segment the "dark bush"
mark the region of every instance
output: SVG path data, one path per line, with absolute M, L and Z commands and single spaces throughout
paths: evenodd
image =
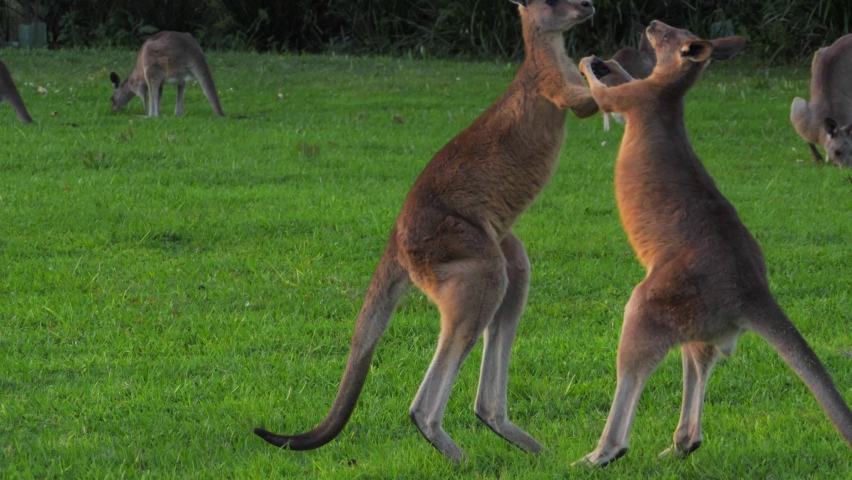
M 276 50 L 446 56 L 517 57 L 522 53 L 517 7 L 506 0 L 86 0 L 46 0 L 39 2 L 7 1 L 5 5 L 25 10 L 22 6 L 36 3 L 43 7 L 52 46 L 137 45 L 153 31 L 170 29 L 193 32 L 206 48 Z M 568 35 L 569 54 L 596 53 L 607 54 L 624 45 L 636 43 L 643 25 L 653 19 L 689 29 L 703 37 L 715 37 L 736 33 L 748 37 L 750 54 L 768 61 L 808 61 L 813 51 L 850 31 L 852 24 L 852 0 L 595 0 L 597 11 L 594 20 L 577 28 Z

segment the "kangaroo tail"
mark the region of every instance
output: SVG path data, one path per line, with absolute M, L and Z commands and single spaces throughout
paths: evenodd
M 774 299 L 770 298 L 762 303 L 761 308 L 746 315 L 748 323 L 747 327 L 766 340 L 809 388 L 832 423 L 848 444 L 852 447 L 852 412 L 819 359 L 805 340 Z
M 22 98 L 14 83 L 11 83 L 11 77 L 9 77 L 9 84 L 7 85 L 8 89 L 0 100 L 7 101 L 13 109 L 18 119 L 22 122 L 27 124 L 33 122 L 26 108 Z
M 22 122 L 26 124 L 32 123 L 33 121 L 29 114 L 21 97 L 19 93 L 15 90 L 8 95 L 7 101 L 12 107 L 18 119 Z
M 209 66 L 203 56 L 192 65 L 192 72 L 196 79 L 199 83 L 214 112 L 218 116 L 224 116 Z
M 380 338 L 385 331 L 399 299 L 409 285 L 409 278 L 407 272 L 398 262 L 390 244 L 375 273 L 357 320 L 346 367 L 338 392 L 328 415 L 321 423 L 308 432 L 291 436 L 274 434 L 262 428 L 255 428 L 254 433 L 273 445 L 294 450 L 308 450 L 318 448 L 328 443 L 340 433 L 350 418 L 366 380 L 374 352 Z

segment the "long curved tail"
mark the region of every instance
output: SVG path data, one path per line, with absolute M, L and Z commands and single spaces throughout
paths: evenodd
M 11 78 L 9 78 L 10 83 L 7 85 L 8 90 L 2 94 L 0 100 L 7 101 L 13 109 L 17 117 L 21 122 L 29 124 L 33 122 L 26 108 L 22 98 L 19 92 L 13 83 L 11 83 Z
M 308 450 L 321 447 L 336 437 L 342 430 L 350 418 L 366 380 L 374 352 L 380 338 L 385 331 L 399 299 L 410 283 L 407 271 L 398 263 L 390 245 L 374 275 L 363 305 L 357 319 L 346 368 L 338 392 L 328 415 L 321 423 L 308 432 L 291 436 L 274 434 L 262 428 L 255 428 L 254 433 L 273 445 L 294 450 Z
M 818 402 L 835 427 L 848 444 L 852 447 L 852 412 L 821 362 L 814 352 L 774 299 L 770 298 L 763 302 L 760 309 L 746 316 L 750 329 L 765 339 L 808 387 L 816 398 Z
M 195 76 L 200 85 L 214 112 L 218 116 L 224 116 L 218 95 L 209 66 L 203 56 L 202 56 L 194 62 L 191 67 L 192 74 Z

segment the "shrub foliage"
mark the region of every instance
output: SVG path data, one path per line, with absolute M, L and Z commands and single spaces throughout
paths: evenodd
M 39 2 L 5 2 L 23 12 L 30 3 L 37 3 L 48 26 L 52 46 L 138 45 L 145 36 L 156 30 L 177 30 L 193 32 L 207 48 L 275 50 L 444 56 L 517 57 L 522 53 L 516 6 L 506 0 L 201 0 L 43 0 Z M 689 29 L 702 36 L 715 37 L 736 33 L 749 38 L 752 53 L 767 61 L 807 61 L 814 50 L 849 32 L 852 21 L 852 1 L 841 0 L 595 0 L 597 12 L 593 21 L 583 25 L 569 34 L 570 53 L 610 52 L 624 45 L 635 44 L 643 26 L 653 19 Z

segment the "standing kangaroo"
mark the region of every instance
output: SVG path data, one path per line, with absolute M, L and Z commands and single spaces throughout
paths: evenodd
M 0 102 L 4 101 L 10 104 L 14 111 L 18 119 L 22 122 L 27 124 L 33 121 L 27 111 L 21 96 L 14 82 L 8 69 L 4 63 L 0 60 Z
M 598 109 L 576 67 L 566 55 L 562 33 L 592 16 L 594 9 L 589 0 L 511 0 L 518 4 L 523 27 L 526 58 L 506 92 L 472 124 L 442 148 L 424 169 L 407 196 L 374 275 L 356 323 L 347 365 L 336 397 L 326 418 L 314 429 L 296 436 L 276 435 L 258 427 L 255 433 L 276 446 L 297 450 L 317 449 L 337 436 L 349 420 L 366 379 L 377 343 L 386 329 L 399 298 L 412 282 L 436 303 L 441 315 L 441 329 L 437 350 L 410 409 L 410 418 L 426 439 L 448 459 L 457 463 L 466 457 L 441 426 L 448 399 L 462 363 L 484 332 L 484 348 L 478 390 L 474 408 L 476 416 L 497 434 L 525 451 L 540 452 L 542 445 L 507 419 L 507 381 L 510 351 L 528 292 L 530 264 L 522 243 L 512 232 L 512 226 L 549 180 L 556 167 L 565 132 L 566 109 L 572 109 L 579 118 L 593 115 Z
M 136 67 L 123 82 L 115 72 L 110 72 L 110 79 L 114 87 L 112 98 L 112 108 L 116 111 L 122 108 L 137 94 L 142 100 L 148 116 L 160 116 L 160 106 L 164 84 L 177 84 L 177 96 L 175 115 L 180 117 L 184 112 L 184 97 L 186 82 L 196 79 L 217 116 L 224 116 L 209 67 L 200 46 L 189 33 L 162 31 L 149 38 L 142 46 L 138 55 Z
M 643 31 L 640 37 L 638 48 L 628 47 L 623 48 L 615 53 L 610 60 L 618 63 L 629 75 L 635 79 L 644 79 L 651 75 L 656 61 L 654 51 L 646 35 Z M 604 125 L 604 131 L 610 131 L 610 117 L 614 118 L 620 123 L 624 123 L 624 120 L 620 113 L 603 113 Z M 610 82 L 606 79 L 602 79 L 603 83 L 608 86 L 615 86 L 612 82 L 617 77 L 609 76 Z
M 852 167 L 852 34 L 848 34 L 835 41 L 831 46 L 819 49 L 814 55 L 811 68 L 810 103 L 797 96 L 792 102 L 790 119 L 796 131 L 808 144 L 815 162 L 822 162 L 823 158 L 815 146 L 818 142 L 822 146 L 829 161 L 839 166 Z
M 744 46 L 743 37 L 731 37 L 709 41 L 699 39 L 690 32 L 653 21 L 646 30 L 658 60 L 650 77 L 608 88 L 594 77 L 592 69 L 600 60 L 585 57 L 579 66 L 589 80 L 592 94 L 602 111 L 620 111 L 628 118 L 615 169 L 615 193 L 623 226 L 638 258 L 647 271 L 645 279 L 636 286 L 626 306 L 617 358 L 617 388 L 605 428 L 596 449 L 575 464 L 604 465 L 626 454 L 636 406 L 645 383 L 670 349 L 681 343 L 684 375 L 683 405 L 672 445 L 660 455 L 687 456 L 702 443 L 701 420 L 705 390 L 710 372 L 719 355 L 731 355 L 739 336 L 748 330 L 756 333 L 768 342 L 807 385 L 842 436 L 852 445 L 852 414 L 822 364 L 771 295 L 762 251 L 693 151 L 684 122 L 685 96 L 712 58 L 725 60 Z

